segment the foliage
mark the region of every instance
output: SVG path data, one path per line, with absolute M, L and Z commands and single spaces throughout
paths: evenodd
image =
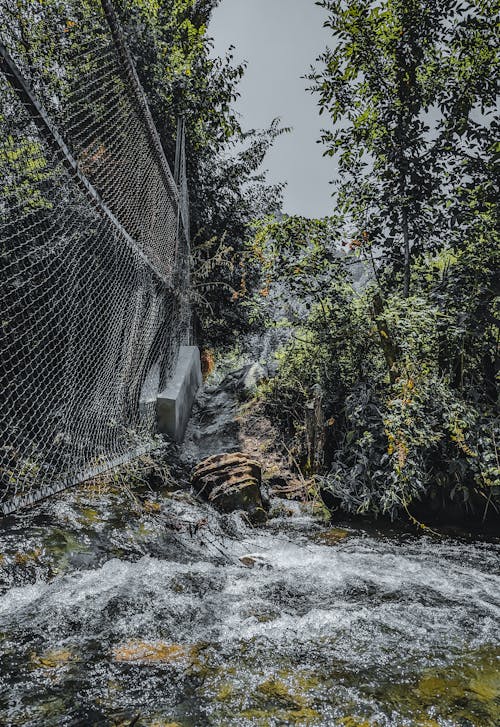
M 233 305 L 234 293 L 241 285 L 241 255 L 251 219 L 279 210 L 283 185 L 268 185 L 261 166 L 269 149 L 276 139 L 287 130 L 274 119 L 267 130 L 243 131 L 233 107 L 238 95 L 238 85 L 245 71 L 245 64 L 235 64 L 231 47 L 224 58 L 214 57 L 207 27 L 218 0 L 199 2 L 192 0 L 122 0 L 121 16 L 141 79 L 172 168 L 175 156 L 177 120 L 180 115 L 185 119 L 187 142 L 187 165 L 191 226 L 195 261 L 210 258 L 217 260 L 203 284 L 203 296 L 195 289 L 194 304 L 198 319 L 200 337 L 208 343 L 219 341 L 235 328 L 245 328 L 246 321 Z M 225 260 L 220 257 L 223 250 L 228 254 Z M 198 274 L 198 284 L 203 276 Z
M 238 278 L 239 268 L 233 248 L 226 243 L 224 234 L 221 240 L 216 237 L 195 246 L 192 256 L 191 301 L 197 313 L 198 324 L 202 331 L 210 332 L 210 340 L 219 340 L 223 336 L 227 320 L 221 319 L 220 307 L 214 303 L 228 296 L 233 300 L 237 298 L 238 293 L 231 283 Z
M 0 176 L 2 180 L 0 191 L 3 197 L 15 197 L 23 202 L 26 208 L 35 210 L 44 208 L 51 209 L 51 204 L 43 195 L 40 190 L 42 183 L 50 181 L 50 175 L 47 171 L 47 164 L 44 158 L 40 143 L 34 140 L 26 138 L 16 138 L 12 133 L 5 137 L 0 153 Z M 5 131 L 8 127 L 8 120 L 5 116 L 0 119 Z
M 321 110 L 334 124 L 322 134 L 326 155 L 336 156 L 339 168 L 335 216 L 326 220 L 266 219 L 257 224 L 250 255 L 260 270 L 266 296 L 282 296 L 282 310 L 295 327 L 293 337 L 281 355 L 279 372 L 266 391 L 267 408 L 289 434 L 291 449 L 302 466 L 311 465 L 306 455 L 310 410 L 321 397 L 325 426 L 325 470 L 321 472 L 324 495 L 332 506 L 359 513 L 420 515 L 419 501 L 425 501 L 424 518 L 443 508 L 474 511 L 478 516 L 500 512 L 499 420 L 497 414 L 497 367 L 499 350 L 498 299 L 499 240 L 494 138 L 499 125 L 495 110 L 498 58 L 494 37 L 497 2 L 486 0 L 381 0 L 321 0 L 333 41 L 309 76 Z M 371 269 L 370 281 L 362 290 L 352 277 L 356 258 Z
M 468 215 L 463 203 L 470 196 L 478 197 L 477 206 L 491 199 L 494 186 L 492 179 L 494 143 L 498 130 L 495 77 L 498 70 L 495 18 L 498 13 L 498 0 L 382 0 L 321 0 L 318 4 L 329 12 L 325 25 L 331 32 L 333 43 L 319 59 L 322 66 L 309 74 L 313 89 L 319 96 L 320 113 L 327 113 L 335 125 L 321 136 L 328 155 L 338 157 L 339 172 L 338 204 L 358 228 L 354 237 L 384 253 L 385 262 L 393 267 L 391 282 L 401 284 L 405 295 L 409 296 L 412 256 L 441 248 L 443 235 L 453 236 L 457 222 Z
M 494 271 L 498 263 L 498 235 L 491 229 L 487 239 L 471 242 L 467 250 L 456 254 L 449 251 L 416 259 L 414 266 L 411 297 L 405 298 L 401 290 L 387 296 L 382 309 L 376 304 L 381 295 L 375 277 L 366 289 L 357 293 L 350 273 L 353 257 L 340 252 L 333 221 L 286 217 L 280 222 L 271 219 L 257 223 L 252 255 L 262 269 L 264 285 L 286 300 L 293 294 L 294 306 L 290 321 L 295 324 L 293 339 L 279 356 L 279 375 L 268 384 L 265 400 L 269 412 L 288 431 L 292 451 L 299 462 L 306 463 L 306 420 L 318 386 L 323 394 L 328 473 L 323 483 L 340 508 L 351 512 L 395 515 L 415 512 L 414 502 L 434 496 L 469 507 L 479 513 L 500 507 L 500 471 L 497 450 L 500 430 L 489 378 L 491 357 L 498 348 L 498 325 L 495 316 Z M 458 289 L 466 280 L 471 295 L 465 305 Z M 386 354 L 389 344 L 393 358 Z
M 191 233 L 196 261 L 214 241 L 220 264 L 212 267 L 203 296 L 195 295 L 193 303 L 199 318 L 201 338 L 213 338 L 247 323 L 233 310 L 232 297 L 241 280 L 241 269 L 237 261 L 250 219 L 280 208 L 282 185 L 269 186 L 261 166 L 272 143 L 284 130 L 276 119 L 267 130 L 243 130 L 233 107 L 238 95 L 238 84 L 245 72 L 245 64 L 235 64 L 231 48 L 223 59 L 214 55 L 207 27 L 218 0 L 113 0 L 143 86 L 170 165 L 174 169 L 179 116 L 185 119 L 187 168 L 190 203 Z M 0 27 L 8 26 L 9 49 L 48 110 L 64 131 L 64 99 L 70 95 L 80 114 L 94 114 L 96 126 L 107 112 L 105 94 L 100 104 L 88 103 L 78 82 L 82 69 L 88 75 L 99 72 L 96 57 L 85 52 L 86 44 L 91 45 L 98 27 L 94 21 L 87 24 L 88 16 L 99 12 L 100 4 L 92 0 L 76 3 L 72 0 L 15 0 L 0 0 Z M 32 143 L 23 128 L 15 128 L 15 144 L 8 161 L 12 168 L 14 153 L 18 176 L 30 177 L 34 172 L 26 166 L 26 151 Z M 220 261 L 221 250 L 228 251 L 228 259 Z

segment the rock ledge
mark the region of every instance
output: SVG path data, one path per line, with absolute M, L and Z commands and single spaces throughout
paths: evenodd
M 251 522 L 256 523 L 266 522 L 267 514 L 264 505 L 261 490 L 262 471 L 260 463 L 240 452 L 214 455 L 203 460 L 194 468 L 191 480 L 192 487 L 196 492 L 220 511 L 227 513 L 242 510 L 246 512 Z

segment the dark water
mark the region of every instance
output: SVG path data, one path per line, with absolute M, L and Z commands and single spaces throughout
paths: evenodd
M 264 529 L 251 529 L 237 516 L 219 516 L 184 493 L 129 493 L 105 486 L 75 489 L 31 512 L 29 516 L 4 523 L 0 535 L 0 725 L 184 725 L 312 725 L 348 727 L 498 727 L 500 723 L 500 585 L 498 544 L 365 530 L 348 526 L 338 531 L 292 504 L 276 501 L 274 517 Z

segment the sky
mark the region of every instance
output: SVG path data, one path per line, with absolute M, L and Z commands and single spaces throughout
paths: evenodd
M 329 183 L 336 173 L 331 159 L 322 156 L 323 146 L 316 143 L 325 124 L 324 117 L 319 116 L 315 97 L 305 90 L 308 84 L 306 79 L 301 78 L 328 44 L 329 36 L 323 25 L 326 13 L 314 4 L 314 0 L 223 0 L 215 12 L 208 33 L 214 38 L 216 55 L 224 55 L 230 45 L 235 45 L 235 61 L 248 60 L 248 68 L 240 86 L 241 97 L 236 107 L 241 115 L 243 128 L 261 128 L 267 126 L 273 118 L 280 117 L 283 125 L 294 127 L 290 134 L 278 138 L 264 165 L 269 171 L 269 182 L 287 181 L 288 185 L 284 195 L 283 212 L 311 217 L 320 217 L 332 213 L 331 188 Z

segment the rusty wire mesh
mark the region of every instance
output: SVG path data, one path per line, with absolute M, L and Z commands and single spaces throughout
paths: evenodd
M 4 395 L 0 418 L 0 511 L 9 512 L 127 459 L 154 445 L 156 394 L 173 369 L 178 349 L 189 337 L 187 192 L 183 160 L 179 193 L 164 157 L 119 30 L 107 2 L 18 3 L 13 0 L 0 0 L 0 36 L 4 45 L 0 89 L 0 276 L 1 334 L 0 385 Z

